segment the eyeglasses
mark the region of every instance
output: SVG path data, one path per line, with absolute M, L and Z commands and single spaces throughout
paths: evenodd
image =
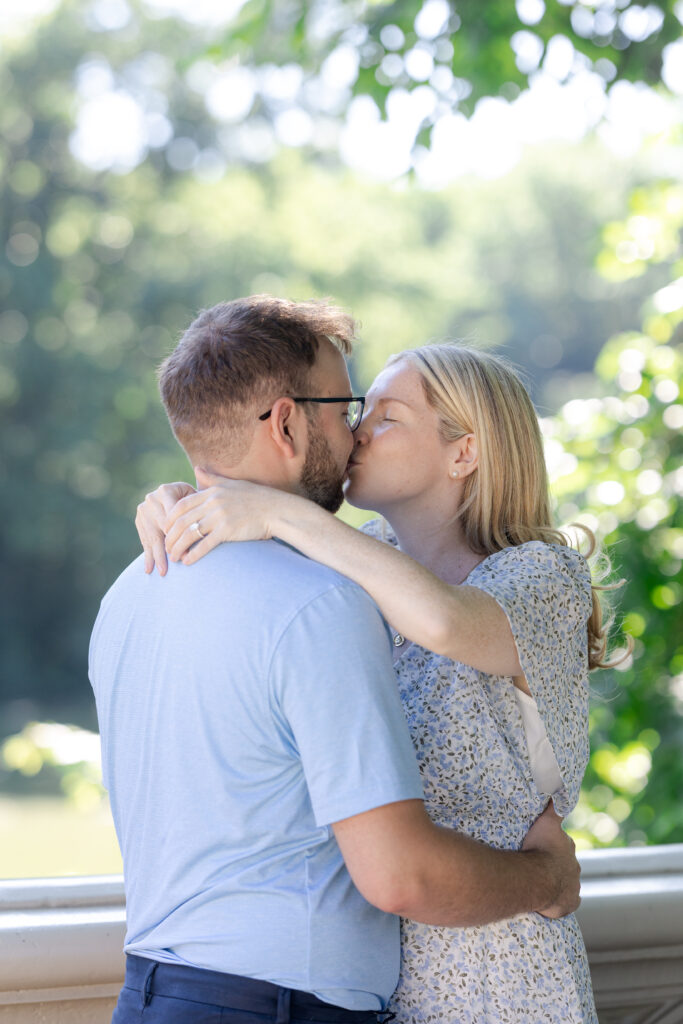
M 346 416 L 347 425 L 352 432 L 356 430 L 360 424 L 363 413 L 365 401 L 365 396 L 358 397 L 292 397 L 291 400 L 297 403 L 308 402 L 323 404 L 338 403 L 344 403 L 348 405 Z M 273 409 L 269 409 L 268 411 L 258 417 L 262 421 L 268 419 L 271 415 Z

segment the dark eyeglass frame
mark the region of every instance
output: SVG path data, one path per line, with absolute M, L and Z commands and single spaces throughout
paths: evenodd
M 361 422 L 364 410 L 365 400 L 365 396 L 324 397 L 300 397 L 288 396 L 293 401 L 297 403 L 309 402 L 321 404 L 342 403 L 350 404 L 354 402 L 360 403 L 361 409 L 361 414 L 353 427 L 348 423 L 349 429 L 353 432 L 357 429 Z M 272 409 L 270 409 L 258 417 L 262 422 L 271 416 Z

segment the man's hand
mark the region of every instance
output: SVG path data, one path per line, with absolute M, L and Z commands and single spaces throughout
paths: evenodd
M 576 910 L 580 903 L 580 866 L 576 857 L 574 841 L 561 829 L 561 818 L 556 814 L 551 801 L 545 810 L 532 826 L 527 835 L 522 846 L 523 850 L 534 850 L 544 854 L 548 872 L 549 890 L 552 894 L 548 904 L 538 909 L 542 916 L 554 919 L 559 918 Z

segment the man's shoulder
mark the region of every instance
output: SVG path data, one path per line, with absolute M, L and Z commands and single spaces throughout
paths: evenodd
M 288 606 L 293 610 L 330 591 L 340 588 L 349 589 L 365 596 L 365 592 L 354 582 L 332 569 L 307 557 L 285 543 L 276 540 L 221 544 L 191 567 L 178 563 L 169 563 L 167 576 L 161 578 L 156 571 L 149 575 L 144 572 L 144 559 L 142 555 L 129 564 L 114 582 L 103 598 L 103 604 L 128 600 L 138 594 L 146 600 L 151 599 L 155 591 L 161 596 L 175 592 L 192 601 L 198 596 L 231 599 L 239 596 L 248 602 L 250 596 L 276 587 L 281 608 Z
M 109 600 L 118 593 L 129 590 L 149 578 L 144 569 L 144 555 L 141 554 L 127 565 L 109 587 L 102 599 L 103 604 Z
M 308 609 L 314 621 L 333 620 L 354 623 L 357 630 L 361 622 L 369 623 L 376 613 L 378 621 L 382 621 L 375 602 L 359 584 L 333 569 L 304 555 L 296 549 L 278 540 L 243 544 L 223 545 L 217 550 L 216 568 L 222 579 L 229 573 L 239 590 L 243 580 L 244 590 L 250 594 L 269 594 L 268 606 L 270 619 L 297 629 L 297 623 L 308 622 Z M 276 600 L 277 615 L 272 601 L 273 596 Z
M 356 583 L 333 569 L 304 555 L 294 548 L 278 540 L 243 544 L 223 545 L 217 551 L 216 569 L 220 574 L 239 563 L 241 568 L 257 579 L 269 581 L 279 581 L 282 585 L 281 598 L 292 607 L 304 605 L 328 592 L 342 588 L 346 591 L 366 596 L 366 592 Z

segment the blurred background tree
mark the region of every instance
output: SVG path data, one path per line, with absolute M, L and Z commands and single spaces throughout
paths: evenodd
M 623 626 L 635 640 L 633 656 L 618 672 L 595 673 L 591 726 L 592 755 L 579 806 L 571 817 L 575 838 L 589 844 L 681 841 L 683 837 L 683 760 L 683 525 L 680 497 L 683 492 L 683 264 L 680 241 L 683 224 L 683 186 L 663 183 L 635 190 L 630 198 L 630 215 L 623 224 L 610 224 L 603 231 L 607 245 L 598 258 L 606 276 L 640 275 L 651 261 L 666 264 L 673 279 L 646 301 L 641 329 L 616 335 L 600 350 L 595 372 L 602 385 L 602 398 L 569 401 L 545 426 L 560 520 L 582 519 L 603 537 L 626 581 L 623 598 Z M 625 245 L 633 258 L 626 265 L 616 254 Z
M 360 317 L 363 337 L 351 370 L 363 388 L 391 352 L 427 339 L 457 336 L 496 346 L 526 370 L 546 430 L 561 521 L 586 515 L 608 541 L 629 584 L 622 599 L 628 629 L 637 638 L 633 667 L 595 677 L 592 768 L 572 827 L 585 844 L 682 840 L 680 748 L 683 696 L 680 490 L 681 194 L 680 105 L 665 92 L 683 93 L 680 4 L 498 2 L 306 3 L 182 4 L 181 0 L 44 0 L 40 18 L 0 23 L 0 208 L 6 247 L 0 270 L 0 541 L 4 586 L 0 691 L 1 786 L 8 794 L 65 792 L 85 807 L 92 792 L 92 761 L 73 762 L 52 739 L 29 723 L 44 718 L 96 727 L 87 677 L 87 644 L 100 596 L 139 548 L 131 520 L 137 500 L 160 480 L 191 477 L 159 406 L 154 370 L 199 307 L 259 290 L 293 296 L 331 295 Z M 653 141 L 639 145 L 638 118 L 656 132 Z M 561 142 L 539 142 L 554 123 Z

